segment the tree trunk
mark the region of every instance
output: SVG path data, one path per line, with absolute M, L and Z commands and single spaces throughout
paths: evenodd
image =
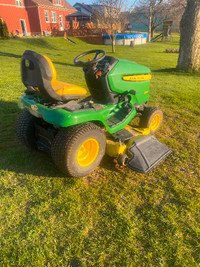
M 150 1 L 149 10 L 149 20 L 148 35 L 148 42 L 151 42 L 152 34 L 151 35 L 152 31 L 152 5 Z
M 153 28 L 151 28 L 151 36 L 152 40 L 154 37 L 154 33 L 155 29 Z
M 112 40 L 112 52 L 115 53 L 115 40 L 116 38 L 114 34 L 113 33 Z
M 180 29 L 181 33 L 180 40 L 180 50 L 177 68 L 180 69 L 190 72 L 198 71 L 199 69 L 200 44 L 200 1 L 198 0 L 188 0 L 187 5 L 180 24 Z

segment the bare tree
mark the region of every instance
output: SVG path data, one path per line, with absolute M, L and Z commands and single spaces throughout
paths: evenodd
M 133 16 L 133 21 L 143 23 L 149 30 L 150 35 L 151 33 L 151 38 L 152 36 L 153 38 L 155 29 L 156 29 L 161 26 L 163 22 L 167 17 L 168 13 L 167 12 L 167 4 L 165 0 L 140 0 L 137 5 L 133 10 L 131 15 Z
M 137 5 L 133 10 L 131 16 L 132 14 L 133 20 L 134 22 L 138 22 L 143 24 L 148 28 L 149 32 L 149 40 L 154 37 L 154 31 L 162 25 L 164 21 L 168 19 L 172 20 L 178 24 L 180 23 L 181 18 L 184 11 L 186 0 L 139 0 Z
M 190 72 L 198 71 L 199 69 L 200 45 L 200 1 L 198 0 L 188 0 L 187 5 L 185 11 L 181 20 L 180 28 L 181 32 L 180 43 L 180 50 L 177 68 L 180 69 Z
M 169 0 L 168 3 L 168 8 L 170 12 L 170 16 L 171 16 L 175 17 L 178 13 L 178 15 L 182 14 L 183 16 L 183 13 L 186 7 L 187 1 L 188 0 Z
M 103 28 L 108 34 L 111 40 L 112 44 L 112 52 L 115 52 L 115 46 L 116 36 L 118 32 L 121 32 L 121 28 L 122 30 L 124 24 L 127 17 L 122 14 L 124 4 L 122 0 L 99 0 L 98 2 L 94 2 L 93 6 L 92 4 L 93 9 L 95 9 L 95 14 L 97 22 L 98 27 Z
M 169 0 L 168 3 L 168 18 L 169 16 L 172 21 L 173 19 L 173 24 L 177 24 L 179 27 L 181 19 L 183 15 L 185 8 L 186 8 L 187 0 Z

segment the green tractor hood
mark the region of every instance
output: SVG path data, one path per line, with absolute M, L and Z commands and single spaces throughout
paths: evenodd
M 149 96 L 149 89 L 150 85 L 151 73 L 150 69 L 146 67 L 130 61 L 124 60 L 119 59 L 118 62 L 112 69 L 108 75 L 108 80 L 111 90 L 115 92 L 120 93 L 128 92 L 132 90 L 136 91 L 137 101 L 138 99 L 138 104 L 144 103 L 144 102 L 148 100 Z

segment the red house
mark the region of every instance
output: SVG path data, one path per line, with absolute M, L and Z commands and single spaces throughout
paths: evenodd
M 27 36 L 28 35 L 33 35 L 46 33 L 50 33 L 54 29 L 63 31 L 67 28 L 66 16 L 72 13 L 77 11 L 74 7 L 69 4 L 66 0 L 0 0 L 0 16 L 6 23 L 10 32 L 17 32 L 21 35 Z

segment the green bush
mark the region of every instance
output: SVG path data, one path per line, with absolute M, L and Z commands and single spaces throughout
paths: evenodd
M 3 22 L 0 16 L 0 37 L 4 36 L 3 35 Z
M 7 39 L 10 39 L 10 36 L 7 25 L 5 21 L 2 21 L 2 18 L 0 18 L 0 37 Z

